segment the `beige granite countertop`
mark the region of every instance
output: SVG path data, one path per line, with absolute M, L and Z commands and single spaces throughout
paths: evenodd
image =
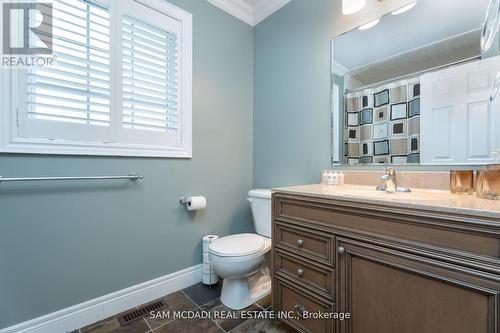
M 314 184 L 310 185 L 305 185 L 276 188 L 271 189 L 275 192 L 321 198 L 365 203 L 382 204 L 393 206 L 427 210 L 437 210 L 445 212 L 457 213 L 465 215 L 498 219 L 500 224 L 500 201 L 481 199 L 471 195 L 464 195 L 452 194 L 448 191 L 440 190 L 418 189 L 412 189 L 412 193 L 387 193 L 380 191 L 375 191 L 374 186 L 353 185 L 335 186 Z

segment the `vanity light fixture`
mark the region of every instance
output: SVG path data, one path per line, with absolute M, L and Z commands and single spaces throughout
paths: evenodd
M 378 24 L 380 22 L 380 18 L 378 18 L 370 22 L 360 26 L 359 27 L 358 29 L 361 30 L 366 30 L 371 28 Z
M 391 12 L 392 15 L 398 15 L 410 10 L 411 9 L 416 5 L 417 1 L 411 3 L 396 10 Z
M 350 15 L 355 13 L 363 9 L 366 5 L 366 0 L 342 0 L 342 14 L 345 15 Z
M 491 0 L 487 10 L 486 17 L 482 27 L 481 34 L 481 51 L 484 53 L 488 52 L 493 43 L 498 32 L 500 27 L 500 0 Z

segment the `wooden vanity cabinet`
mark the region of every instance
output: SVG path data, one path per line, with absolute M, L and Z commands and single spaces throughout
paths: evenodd
M 295 312 L 294 318 L 282 319 L 300 332 L 409 333 L 500 333 L 500 221 L 494 218 L 474 217 L 448 213 L 397 208 L 380 205 L 371 205 L 279 193 L 273 195 L 273 310 Z M 351 318 L 342 320 L 324 319 L 301 319 L 304 311 L 342 312 L 350 314 Z

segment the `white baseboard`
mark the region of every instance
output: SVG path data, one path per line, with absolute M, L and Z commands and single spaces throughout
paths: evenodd
M 182 289 L 188 287 L 201 281 L 201 265 L 196 265 L 168 275 L 127 288 L 104 296 L 69 307 L 65 309 L 12 326 L 0 330 L 0 333 L 60 333 L 69 332 L 96 322 L 137 306 L 154 300 L 168 294 Z

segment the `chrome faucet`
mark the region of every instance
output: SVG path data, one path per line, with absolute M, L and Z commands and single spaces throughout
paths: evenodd
M 385 191 L 389 193 L 391 193 L 395 192 L 397 188 L 396 183 L 396 178 L 395 171 L 394 169 L 390 167 L 386 167 L 384 170 L 384 174 L 380 177 L 380 181 L 385 182 Z
M 395 170 L 391 167 L 386 166 L 384 170 L 384 174 L 380 177 L 380 181 L 385 183 L 385 185 L 378 186 L 377 189 L 379 191 L 384 191 L 388 193 L 401 192 L 410 192 L 412 191 L 408 188 L 404 187 L 398 187 L 396 183 L 396 174 Z

